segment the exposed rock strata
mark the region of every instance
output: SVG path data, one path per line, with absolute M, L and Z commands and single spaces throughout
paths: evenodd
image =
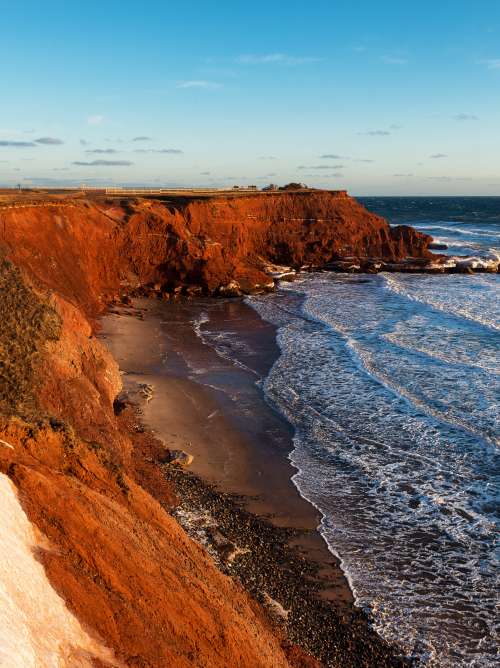
M 58 296 L 52 296 L 50 309 L 61 317 L 58 340 L 44 340 L 24 387 L 26 393 L 35 392 L 37 402 L 21 415 L 8 405 L 0 406 L 0 473 L 7 474 L 16 487 L 26 515 L 46 539 L 37 554 L 51 583 L 86 630 L 99 643 L 112 649 L 122 665 L 161 668 L 168 666 L 275 666 L 306 665 L 309 660 L 298 649 L 293 652 L 300 658 L 292 665 L 265 615 L 240 586 L 218 571 L 203 549 L 189 539 L 168 511 L 175 498 L 156 465 L 162 446 L 146 433 L 134 432 L 135 416 L 127 407 L 116 417 L 113 403 L 121 384 L 118 368 L 110 354 L 91 333 L 91 328 L 81 311 Z
M 321 265 L 349 256 L 376 257 L 392 262 L 409 255 L 425 259 L 430 238 L 406 228 L 391 229 L 383 219 L 369 213 L 352 199 L 319 193 L 165 202 L 139 200 L 131 202 L 108 201 L 0 208 L 0 249 L 22 270 L 21 274 L 2 261 L 3 282 L 2 309 L 11 308 L 4 337 L 25 342 L 27 354 L 17 349 L 14 370 L 18 375 L 18 402 L 12 399 L 12 387 L 0 399 L 0 471 L 15 484 L 25 512 L 47 541 L 38 554 L 50 582 L 92 637 L 113 651 L 125 665 L 158 668 L 166 666 L 315 666 L 317 662 L 282 641 L 261 609 L 238 584 L 218 571 L 204 550 L 191 541 L 167 511 L 174 502 L 173 492 L 155 463 L 162 458 L 162 445 L 136 427 L 134 414 L 129 405 L 114 403 L 122 385 L 116 362 L 92 334 L 92 321 L 107 303 L 145 285 L 160 295 L 197 290 L 209 294 L 231 290 L 267 289 L 273 281 L 263 270 L 265 262 L 290 266 Z M 1 339 L 0 354 L 9 350 Z
M 0 209 L 0 244 L 7 248 L 9 257 L 49 287 L 95 314 L 111 296 L 142 286 L 161 294 L 197 293 L 212 294 L 219 292 L 228 295 L 272 288 L 273 280 L 264 270 L 265 262 L 286 265 L 296 269 L 304 265 L 320 267 L 345 257 L 378 258 L 387 262 L 395 262 L 406 257 L 428 258 L 431 238 L 405 226 L 391 228 L 383 218 L 369 212 L 354 199 L 320 191 L 260 197 L 256 196 L 162 201 L 133 200 L 76 201 L 67 205 Z

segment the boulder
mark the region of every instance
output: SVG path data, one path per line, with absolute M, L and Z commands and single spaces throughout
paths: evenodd
M 239 283 L 235 281 L 232 281 L 226 285 L 219 286 L 219 295 L 225 297 L 239 297 L 243 294 L 240 287 Z
M 194 459 L 193 455 L 182 450 L 176 450 L 166 450 L 165 454 L 163 458 L 164 463 L 179 465 L 185 467 L 191 465 Z

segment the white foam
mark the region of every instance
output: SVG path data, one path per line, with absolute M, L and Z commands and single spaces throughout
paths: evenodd
M 92 658 L 96 657 L 114 666 L 119 666 L 111 651 L 86 633 L 75 616 L 68 610 L 63 600 L 52 587 L 41 564 L 35 559 L 35 552 L 41 542 L 19 503 L 14 485 L 6 475 L 0 473 L 0 667 L 5 668 L 91 668 L 94 664 Z
M 443 230 L 447 232 L 451 232 L 455 234 L 462 235 L 484 237 L 493 237 L 500 236 L 500 234 L 495 230 L 488 231 L 484 229 L 467 229 L 456 227 L 450 227 L 446 225 L 434 224 L 436 225 L 428 224 L 423 225 L 414 225 L 419 230 Z
M 389 274 L 384 273 L 379 275 L 385 280 L 388 289 L 408 299 L 430 306 L 443 312 L 457 317 L 466 319 L 496 331 L 500 330 L 500 307 L 499 290 L 496 276 L 483 275 L 479 277 L 459 276 L 449 276 L 439 282 L 439 277 L 424 275 L 417 276 Z M 483 292 L 474 291 L 474 281 L 483 279 L 481 286 Z
M 467 241 L 461 240 L 455 240 L 449 237 L 434 237 L 433 243 L 440 244 L 444 244 L 450 247 L 473 248 L 479 250 L 482 248 L 481 244 L 474 242 Z
M 231 363 L 232 365 L 252 374 L 260 379 L 260 375 L 253 369 L 236 358 L 234 353 L 242 353 L 248 355 L 253 354 L 253 350 L 237 339 L 236 332 L 228 331 L 220 331 L 212 332 L 203 327 L 210 322 L 210 318 L 207 312 L 202 312 L 197 318 L 192 321 L 194 332 L 204 345 L 211 347 L 217 354 L 221 358 Z M 197 369 L 194 370 L 195 375 L 200 375 L 204 372 Z
M 279 327 L 278 340 L 282 353 L 263 385 L 268 398 L 296 427 L 295 448 L 289 457 L 298 471 L 293 480 L 302 495 L 315 505 L 323 516 L 321 531 L 331 550 L 340 557 L 358 605 L 370 611 L 377 631 L 428 666 L 444 668 L 492 666 L 495 649 L 493 636 L 495 563 L 490 549 L 494 540 L 495 449 L 485 441 L 494 417 L 490 410 L 494 387 L 489 369 L 477 366 L 467 369 L 420 355 L 410 345 L 413 336 L 423 349 L 434 346 L 466 364 L 488 346 L 493 356 L 492 332 L 408 301 L 383 289 L 384 277 L 377 276 L 360 285 L 352 276 L 310 275 L 300 288 L 285 285 L 275 296 L 250 300 L 262 315 Z M 462 290 L 472 289 L 476 300 L 495 277 L 480 275 L 472 280 L 468 277 L 431 277 L 419 286 L 419 294 L 444 290 L 462 300 Z M 403 333 L 409 347 L 405 351 L 390 342 Z M 301 292 L 306 301 L 293 300 L 291 294 Z M 449 340 L 440 338 L 441 331 L 449 332 Z

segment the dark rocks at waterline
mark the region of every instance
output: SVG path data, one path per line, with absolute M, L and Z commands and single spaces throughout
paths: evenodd
M 161 462 L 179 466 L 186 467 L 191 465 L 194 459 L 193 455 L 182 450 L 178 449 L 170 450 L 171 449 L 166 449 L 161 459 Z
M 476 273 L 498 273 L 500 266 L 498 262 L 462 257 L 453 258 L 453 263 L 448 256 L 437 256 L 431 261 L 424 258 L 410 258 L 397 262 L 385 262 L 376 259 L 352 258 L 336 260 L 320 267 L 308 269 L 308 271 L 330 271 L 340 273 L 369 273 L 374 274 L 382 272 L 401 273 L 424 273 L 428 274 L 459 273 L 467 274 Z
M 299 548 L 290 545 L 291 539 L 302 533 L 296 530 L 276 527 L 266 520 L 245 510 L 242 499 L 218 490 L 198 477 L 177 467 L 167 465 L 162 468 L 166 479 L 173 483 L 181 502 L 174 514 L 191 536 L 203 543 L 225 573 L 240 580 L 243 585 L 267 610 L 274 623 L 284 630 L 289 640 L 320 660 L 324 665 L 345 668 L 403 668 L 412 665 L 410 661 L 398 656 L 396 651 L 371 629 L 366 614 L 355 608 L 339 607 L 319 595 L 326 585 L 319 577 L 319 565 L 304 557 Z
M 323 265 L 302 265 L 282 274 L 270 275 L 267 283 L 251 285 L 232 280 L 225 285 L 219 286 L 215 292 L 209 293 L 198 285 L 184 284 L 172 285 L 153 283 L 134 288 L 131 293 L 131 297 L 143 297 L 166 301 L 175 301 L 210 296 L 225 298 L 241 298 L 245 296 L 271 292 L 282 282 L 293 281 L 299 273 L 328 272 L 358 274 L 377 274 L 382 272 L 399 273 L 456 274 L 497 273 L 500 267 L 499 263 L 474 258 L 458 257 L 451 259 L 444 255 L 436 255 L 430 260 L 426 258 L 408 258 L 398 261 L 388 262 L 378 258 L 354 257 L 339 258 Z M 123 295 L 115 300 L 117 304 L 126 305 L 131 303 L 130 296 Z

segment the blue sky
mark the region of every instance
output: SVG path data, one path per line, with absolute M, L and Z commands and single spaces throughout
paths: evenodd
M 2 33 L 0 44 L 0 184 L 81 183 L 175 185 L 222 185 L 298 181 L 319 187 L 346 188 L 354 194 L 500 194 L 500 0 L 421 0 L 417 3 L 391 0 L 316 0 L 312 2 L 226 2 L 142 2 L 108 0 L 79 2 L 0 2 Z

